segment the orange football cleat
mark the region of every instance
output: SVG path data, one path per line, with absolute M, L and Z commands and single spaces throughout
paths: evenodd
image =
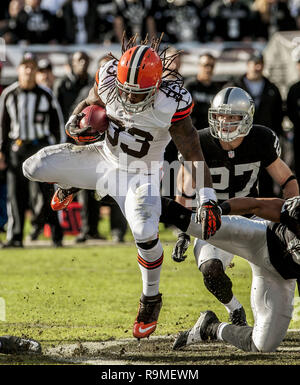
M 66 189 L 64 189 L 58 188 L 52 198 L 51 202 L 51 206 L 52 210 L 57 211 L 66 209 L 70 203 L 71 203 L 74 198 L 75 194 L 80 190 L 76 188 Z
M 158 317 L 162 306 L 162 294 L 159 293 L 157 296 L 147 297 L 143 294 L 142 294 L 139 305 L 138 314 L 134 323 L 133 330 L 133 336 L 139 339 L 142 338 L 148 337 L 155 331 L 157 324 Z

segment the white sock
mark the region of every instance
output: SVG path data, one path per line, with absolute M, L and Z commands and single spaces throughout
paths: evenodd
M 217 339 L 221 341 L 223 341 L 222 336 L 222 332 L 225 326 L 230 325 L 228 324 L 229 323 L 223 322 L 218 326 L 217 333 Z
M 229 303 L 225 304 L 224 305 L 226 309 L 228 312 L 229 313 L 233 311 L 242 307 L 242 306 L 238 300 L 237 300 L 235 296 L 234 295 L 232 299 Z
M 159 292 L 160 274 L 162 266 L 163 258 L 163 249 L 159 240 L 158 242 L 152 249 L 148 250 L 138 248 L 138 257 L 139 267 L 142 275 L 143 287 L 143 294 L 146 296 L 156 296 Z

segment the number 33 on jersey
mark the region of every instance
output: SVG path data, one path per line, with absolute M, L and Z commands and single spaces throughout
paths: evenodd
M 109 100 L 110 96 L 115 91 L 115 82 L 117 70 L 117 62 L 112 60 L 100 68 L 98 76 L 96 78 L 98 85 L 98 94 L 101 99 L 106 105 L 106 111 L 110 121 L 109 127 L 106 133 L 104 150 L 108 159 L 122 168 L 127 169 L 129 164 L 133 162 L 140 161 L 138 167 L 148 169 L 152 166 L 151 162 L 162 162 L 165 148 L 171 138 L 169 131 L 170 126 L 174 123 L 188 116 L 192 111 L 193 104 L 191 96 L 188 91 L 174 82 L 169 81 L 161 85 L 152 107 L 140 112 L 132 114 L 125 111 L 120 101 L 116 98 Z

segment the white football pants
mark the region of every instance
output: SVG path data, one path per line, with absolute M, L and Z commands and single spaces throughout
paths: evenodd
M 103 145 L 101 141 L 91 145 L 79 146 L 68 143 L 45 147 L 28 159 L 23 164 L 23 173 L 28 179 L 41 182 L 54 183 L 65 189 L 72 187 L 94 190 L 102 197 L 108 194 L 116 200 L 128 222 L 136 242 L 143 243 L 156 239 L 158 235 L 158 227 L 161 210 L 160 187 L 160 177 L 158 172 L 156 175 L 141 172 L 129 173 L 117 169 L 112 163 L 108 161 L 103 150 Z
M 267 239 L 267 229 L 268 221 L 248 219 L 241 216 L 222 216 L 222 223 L 221 227 L 212 238 L 207 241 L 212 245 L 234 255 L 237 255 L 247 260 L 250 264 L 252 271 L 251 303 L 254 319 L 254 324 L 252 338 L 255 345 L 260 352 L 268 352 L 275 351 L 285 336 L 293 313 L 293 302 L 295 291 L 296 279 L 284 280 L 271 264 L 268 250 Z M 201 225 L 194 222 L 193 218 L 188 229 L 187 233 L 197 238 L 201 238 Z M 199 245 L 204 241 L 199 240 Z

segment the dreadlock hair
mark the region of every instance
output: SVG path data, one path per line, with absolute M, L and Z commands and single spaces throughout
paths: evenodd
M 174 97 L 178 103 L 182 100 L 182 96 L 180 91 L 183 86 L 183 78 L 176 69 L 170 69 L 169 67 L 178 56 L 182 54 L 183 50 L 177 51 L 171 55 L 167 55 L 169 48 L 168 46 L 159 53 L 161 43 L 163 36 L 162 32 L 159 38 L 152 37 L 151 41 L 149 43 L 148 34 L 140 43 L 140 45 L 148 45 L 156 52 L 157 52 L 162 62 L 163 70 L 162 81 L 159 89 L 169 97 Z M 116 87 L 113 87 L 116 80 L 116 72 L 114 75 L 108 74 L 104 80 L 104 85 L 99 90 L 99 94 L 108 90 L 107 103 L 113 102 L 116 98 Z M 127 40 L 125 30 L 123 33 L 121 44 L 121 56 L 128 50 L 138 45 L 137 42 L 138 34 L 136 34 Z M 119 60 L 110 52 L 107 56 L 114 60 L 114 64 L 117 64 Z

